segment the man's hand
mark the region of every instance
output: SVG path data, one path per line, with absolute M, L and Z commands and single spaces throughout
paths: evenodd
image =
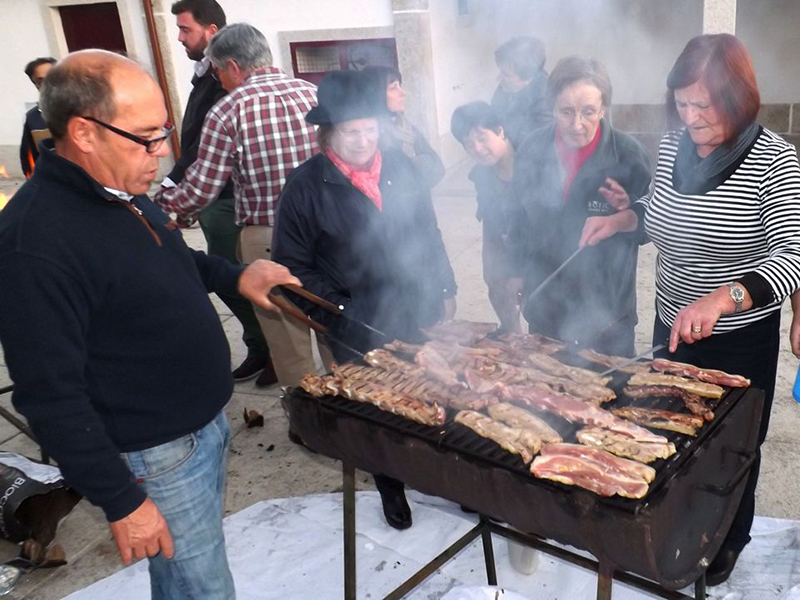
M 162 551 L 165 558 L 170 559 L 174 556 L 174 548 L 173 541 L 166 522 L 156 505 L 151 499 L 147 498 L 137 509 L 124 518 L 109 524 L 112 533 L 123 563 L 127 565 L 131 563 L 133 559 L 140 559 L 155 556 Z
M 279 310 L 267 299 L 267 295 L 274 286 L 290 284 L 302 287 L 300 280 L 293 276 L 287 268 L 277 263 L 263 259 L 259 259 L 250 264 L 241 274 L 238 284 L 238 290 L 240 294 L 255 304 L 267 310 Z

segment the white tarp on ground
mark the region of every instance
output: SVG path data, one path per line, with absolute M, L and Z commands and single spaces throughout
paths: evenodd
M 224 520 L 227 548 L 239 600 L 293 599 L 337 600 L 343 597 L 342 494 L 331 494 L 262 501 Z M 382 517 L 380 500 L 376 492 L 357 493 L 357 579 L 359 599 L 380 599 L 476 524 L 476 517 L 443 500 L 411 492 L 414 527 L 401 533 L 387 526 Z M 596 598 L 596 574 L 541 554 L 536 572 L 529 576 L 518 573 L 509 564 L 506 541 L 495 536 L 494 542 L 499 588 L 487 588 L 481 542 L 477 540 L 407 597 L 415 599 L 478 600 L 554 600 Z M 757 517 L 752 531 L 753 541 L 744 551 L 728 584 L 710 589 L 709 597 L 719 600 L 800 600 L 800 522 Z M 67 597 L 67 600 L 146 600 L 151 597 L 145 560 Z M 656 597 L 614 582 L 613 600 L 648 600 Z

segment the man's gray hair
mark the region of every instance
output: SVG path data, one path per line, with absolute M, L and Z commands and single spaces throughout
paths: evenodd
M 212 37 L 207 49 L 207 55 L 215 67 L 223 68 L 229 59 L 234 60 L 243 71 L 272 66 L 273 59 L 271 50 L 266 38 L 258 29 L 246 23 L 234 23 L 223 28 Z

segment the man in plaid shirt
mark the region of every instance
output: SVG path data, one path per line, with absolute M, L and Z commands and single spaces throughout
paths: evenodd
M 160 190 L 154 199 L 165 211 L 189 220 L 216 198 L 229 178 L 234 182 L 237 224 L 244 226 L 240 236 L 241 261 L 247 265 L 259 258 L 269 258 L 278 197 L 289 173 L 317 152 L 314 126 L 305 122 L 305 115 L 316 103 L 316 87 L 305 81 L 287 77 L 280 69 L 272 67 L 272 54 L 264 34 L 248 24 L 236 23 L 221 29 L 209 42 L 207 54 L 223 86 L 229 93 L 210 110 L 203 125 L 197 159 L 187 170 L 184 178 L 177 187 Z M 276 373 L 281 386 L 296 385 L 305 373 L 314 371 L 309 328 L 290 317 L 267 312 L 256 307 L 256 314 L 270 349 Z

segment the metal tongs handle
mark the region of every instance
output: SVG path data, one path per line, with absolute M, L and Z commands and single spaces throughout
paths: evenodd
M 342 306 L 338 306 L 325 299 L 320 297 L 305 289 L 291 284 L 287 284 L 282 286 L 288 290 L 316 304 L 327 311 L 344 318 L 365 328 L 372 332 L 381 336 L 385 339 L 389 339 L 384 333 L 365 323 L 346 314 Z
M 617 371 L 634 363 L 641 359 L 661 350 L 668 347 L 669 341 L 657 345 L 639 354 L 632 358 L 626 360 L 617 365 L 602 372 L 599 376 L 605 376 Z M 680 344 L 681 340 L 677 343 Z
M 312 319 L 280 297 L 271 292 L 267 294 L 267 299 L 283 312 L 302 322 L 315 331 L 323 335 L 326 339 L 363 358 L 364 354 L 346 344 L 330 334 L 328 328 Z

